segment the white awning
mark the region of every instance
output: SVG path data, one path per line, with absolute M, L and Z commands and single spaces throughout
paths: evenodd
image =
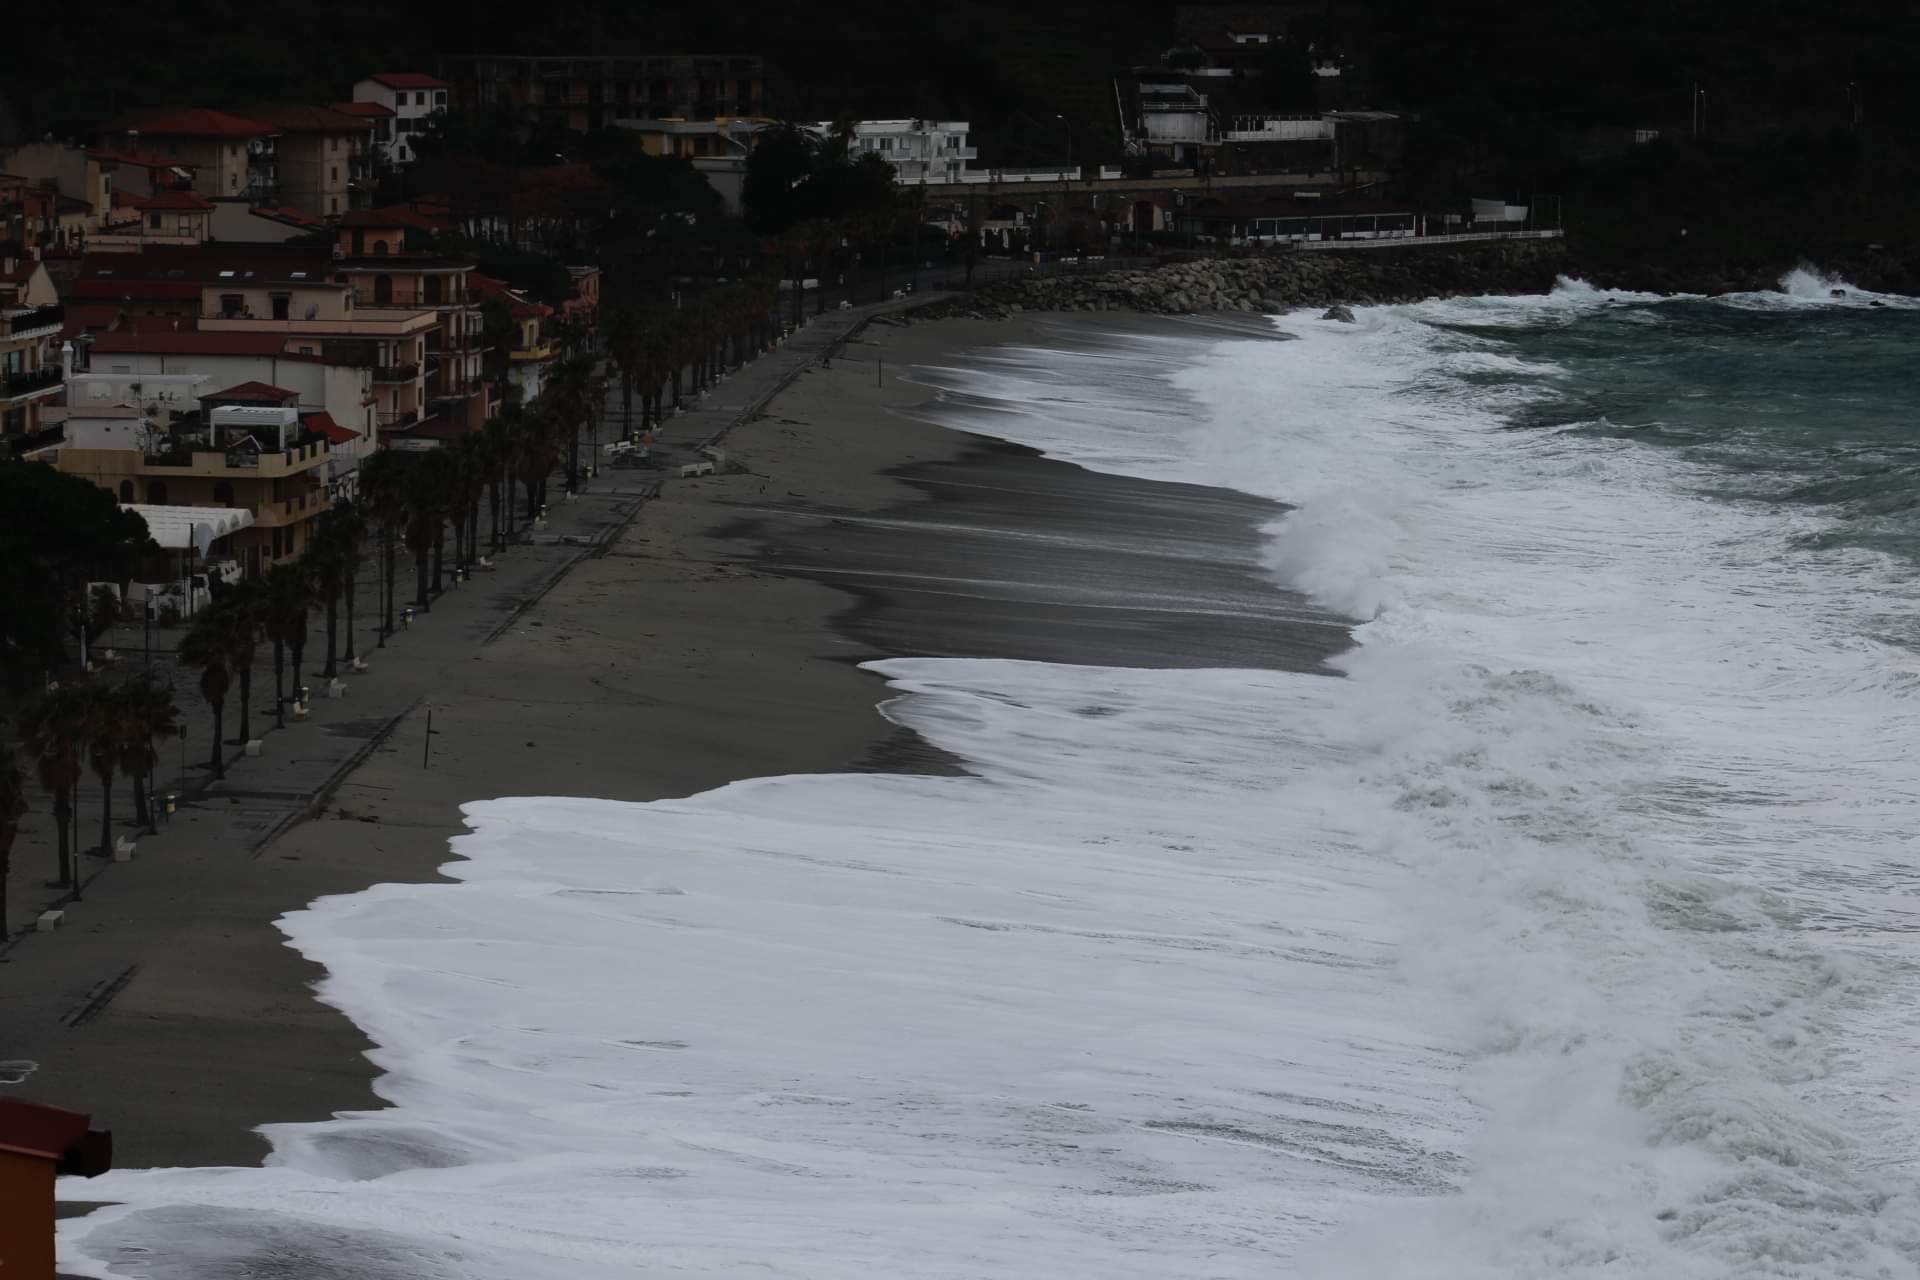
M 249 509 L 136 504 L 123 504 L 124 509 L 137 513 L 145 519 L 152 537 L 160 547 L 170 550 L 192 550 L 204 554 L 214 541 L 254 524 L 253 514 Z

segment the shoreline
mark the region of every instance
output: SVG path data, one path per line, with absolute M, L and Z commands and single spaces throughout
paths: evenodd
M 911 365 L 1021 340 L 1033 327 L 952 321 L 882 325 L 857 339 L 827 370 L 811 364 L 725 443 L 746 472 L 668 484 L 600 555 L 577 560 L 547 592 L 442 678 L 336 786 L 320 814 L 278 834 L 241 873 L 253 890 L 212 905 L 180 932 L 180 954 L 153 958 L 60 1060 L 44 1062 L 34 1090 L 55 1092 L 117 1130 L 124 1167 L 257 1165 L 269 1148 L 254 1126 L 321 1121 L 337 1113 L 382 1108 L 380 1051 L 326 999 L 323 969 L 294 952 L 274 923 L 281 911 L 384 881 L 433 882 L 454 858 L 447 841 L 465 831 L 459 805 L 483 797 L 545 794 L 641 801 L 689 795 L 744 778 L 807 772 L 958 772 L 958 763 L 878 714 L 886 687 L 859 663 L 891 655 L 867 629 L 876 601 L 822 577 L 773 567 L 767 505 L 899 516 L 943 501 L 913 479 L 959 465 L 980 466 L 981 438 L 915 417 L 935 392 L 901 377 L 869 382 L 867 355 Z M 1140 486 L 1018 450 L 1048 476 L 1078 473 L 1090 487 Z M 1343 624 L 1321 618 L 1306 649 L 1319 656 L 1345 646 Z M 1250 547 L 1271 504 L 1230 506 Z M 256 891 L 272 878 L 304 895 L 290 908 Z M 1136 318 L 1135 323 L 1221 337 L 1220 326 Z M 432 708 L 431 766 L 422 767 L 427 709 Z M 208 983 L 209 965 L 246 978 Z

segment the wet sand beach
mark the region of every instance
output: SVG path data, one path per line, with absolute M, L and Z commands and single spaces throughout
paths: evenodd
M 723 443 L 739 473 L 665 483 L 598 555 L 579 560 L 494 636 L 421 673 L 421 699 L 379 732 L 318 814 L 180 892 L 98 885 L 95 913 L 165 908 L 179 914 L 164 940 L 78 1025 L 16 1025 L 10 1056 L 36 1061 L 30 1094 L 89 1111 L 116 1132 L 120 1167 L 259 1163 L 268 1149 L 253 1127 L 379 1106 L 379 1054 L 353 1025 L 311 993 L 322 972 L 289 950 L 272 920 L 313 898 L 388 880 L 434 879 L 467 801 L 513 795 L 578 795 L 634 801 L 683 796 L 754 775 L 869 769 L 947 771 L 956 767 L 875 712 L 885 685 L 858 662 L 898 655 L 996 656 L 1123 666 L 1270 666 L 1313 671 L 1348 643 L 1342 622 L 1267 584 L 1258 571 L 1257 532 L 1279 509 L 1222 491 L 1104 477 L 932 421 L 930 387 L 902 374 L 986 343 L 1092 341 L 1123 326 L 1172 325 L 1201 337 L 1210 327 L 1169 321 L 1037 318 L 1007 323 L 948 321 L 870 327 L 825 368 L 811 367 Z M 23 978 L 25 965 L 0 965 L 0 986 Z M 636 474 L 612 472 L 597 483 L 617 488 Z M 669 423 L 667 444 L 690 446 Z M 40 957 L 62 942 L 34 939 Z

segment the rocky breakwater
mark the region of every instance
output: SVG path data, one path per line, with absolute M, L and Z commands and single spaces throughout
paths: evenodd
M 1071 271 L 999 281 L 916 313 L 926 318 L 941 315 L 1005 316 L 1022 311 L 1126 311 L 1162 314 L 1225 312 L 1280 314 L 1298 307 L 1392 303 L 1448 296 L 1547 292 L 1566 263 L 1558 242 L 1523 242 L 1452 247 L 1413 247 L 1276 253 L 1268 256 L 1192 259 L 1133 269 Z

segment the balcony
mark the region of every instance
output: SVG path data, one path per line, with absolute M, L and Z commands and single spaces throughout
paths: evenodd
M 10 309 L 0 313 L 0 336 L 16 338 L 48 336 L 58 331 L 64 323 L 64 308 L 59 305 L 49 305 L 18 310 Z
M 380 413 L 376 414 L 378 425 L 383 428 L 395 429 L 409 426 L 419 421 L 419 414 L 416 409 L 390 413 Z
M 262 479 L 295 475 L 325 463 L 332 447 L 323 437 L 307 437 L 303 442 L 285 451 L 259 452 L 248 450 L 213 450 L 195 447 L 197 441 L 164 453 L 144 456 L 141 474 L 188 474 L 204 477 L 231 476 L 242 473 Z
M 46 366 L 41 368 L 0 375 L 0 400 L 20 399 L 60 389 L 65 381 L 61 366 Z
M 416 362 L 393 366 L 377 366 L 373 372 L 373 381 L 381 383 L 408 383 L 416 380 L 419 373 L 419 366 Z
M 532 346 L 513 348 L 510 353 L 510 359 L 515 363 L 546 361 L 554 357 L 554 347 L 550 341 L 543 341 Z

